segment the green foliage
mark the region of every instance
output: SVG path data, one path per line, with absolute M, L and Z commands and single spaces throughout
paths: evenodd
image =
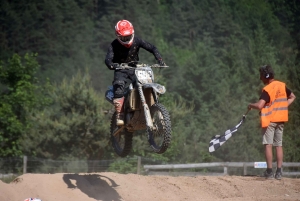
M 60 84 L 56 84 L 53 90 L 49 92 L 52 100 L 52 105 L 41 110 L 36 110 L 31 113 L 31 120 L 35 123 L 31 129 L 23 137 L 22 144 L 27 154 L 31 155 L 33 154 L 39 157 L 44 157 L 52 159 L 77 158 L 90 160 L 102 158 L 106 155 L 104 148 L 107 146 L 109 121 L 104 112 L 112 107 L 102 98 L 99 95 L 92 87 L 90 79 L 89 72 L 85 71 L 84 73 L 79 72 L 70 80 L 66 79 Z
M 1 179 L 2 182 L 9 184 L 14 181 L 14 180 L 20 176 L 21 175 L 12 175 L 8 177 L 6 177 Z
M 22 154 L 22 151 L 20 145 L 20 138 L 23 132 L 24 132 L 30 127 L 30 123 L 28 119 L 28 113 L 34 108 L 40 108 L 43 104 L 47 104 L 48 100 L 46 96 L 43 95 L 44 90 L 47 86 L 38 85 L 38 81 L 35 75 L 39 67 L 39 66 L 36 60 L 36 54 L 26 54 L 23 59 L 15 53 L 12 58 L 0 66 L 0 82 L 2 85 L 3 90 L 1 95 L 0 106 L 0 143 L 1 145 L 0 156 L 18 156 Z
M 127 19 L 133 23 L 136 35 L 154 44 L 160 51 L 164 60 L 170 67 L 155 73 L 156 81 L 166 86 L 167 92 L 160 100 L 170 112 L 171 116 L 173 137 L 170 149 L 162 155 L 156 155 L 151 152 L 144 133 L 134 137 L 133 155 L 152 157 L 162 161 L 177 162 L 244 161 L 263 160 L 263 148 L 260 134 L 259 117 L 256 111 L 252 111 L 247 115 L 247 120 L 234 137 L 215 153 L 208 154 L 208 142 L 213 135 L 220 134 L 237 123 L 247 108 L 248 103 L 258 100 L 263 85 L 259 79 L 258 70 L 259 66 L 268 63 L 273 66 L 276 78 L 285 82 L 298 98 L 300 89 L 299 46 L 299 1 L 259 0 L 224 1 L 194 0 L 182 1 L 178 0 L 140 1 L 135 0 L 121 1 L 75 1 L 71 0 L 55 1 L 26 1 L 18 2 L 3 0 L 0 5 L 0 58 L 7 60 L 12 53 L 39 52 L 38 60 L 42 67 L 38 72 L 39 78 L 50 77 L 51 81 L 58 81 L 55 90 L 48 92 L 53 103 L 47 108 L 42 108 L 34 98 L 36 90 L 31 93 L 29 89 L 37 84 L 34 77 L 22 77 L 22 74 L 30 74 L 30 69 L 10 70 L 13 77 L 1 72 L 1 82 L 14 94 L 7 97 L 3 94 L 0 113 L 10 118 L 2 118 L 3 128 L 12 131 L 1 135 L 0 142 L 16 137 L 13 141 L 18 143 L 18 135 L 13 134 L 23 130 L 23 120 L 27 118 L 27 113 L 17 107 L 36 108 L 31 112 L 35 128 L 23 138 L 22 146 L 26 147 L 30 142 L 34 145 L 26 151 L 43 157 L 56 158 L 74 157 L 91 158 L 110 157 L 112 150 L 107 144 L 109 118 L 101 114 L 111 106 L 106 104 L 104 98 L 98 98 L 91 94 L 104 91 L 111 82 L 113 77 L 112 71 L 107 70 L 103 62 L 109 43 L 115 39 L 114 26 L 119 19 Z M 284 137 L 285 160 L 299 161 L 299 154 L 296 150 L 300 145 L 297 137 L 299 121 L 299 103 L 298 99 L 290 106 L 290 120 L 286 125 Z M 70 82 L 70 77 L 86 65 L 91 66 L 88 79 L 82 74 L 82 79 L 87 81 Z M 153 64 L 155 57 L 141 48 L 139 57 L 142 62 Z M 18 79 L 23 80 L 14 92 L 9 84 Z M 96 156 L 92 150 L 100 147 L 100 155 Z M 88 137 L 81 133 L 86 133 L 89 128 L 92 136 Z M 93 130 L 89 122 L 99 122 L 92 125 L 98 127 Z M 87 144 L 91 144 L 92 148 L 83 148 Z M 12 65 L 19 66 L 16 60 Z M 66 81 L 59 82 L 64 76 Z M 95 135 L 99 131 L 102 137 Z M 5 84 L 6 79 L 12 81 Z M 92 93 L 90 88 L 97 90 Z
M 136 160 L 126 159 L 117 159 L 115 162 L 111 163 L 108 169 L 108 171 L 120 173 L 136 173 L 137 171 L 137 162 Z

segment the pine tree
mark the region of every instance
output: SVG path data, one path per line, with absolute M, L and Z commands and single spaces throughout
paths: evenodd
M 22 135 L 30 126 L 28 116 L 29 112 L 34 108 L 38 109 L 47 103 L 47 99 L 44 95 L 44 86 L 40 85 L 35 75 L 39 66 L 36 60 L 36 55 L 32 54 L 26 54 L 23 59 L 19 55 L 15 54 L 8 61 L 0 65 L 0 81 L 4 89 L 1 94 L 0 107 L 0 141 L 1 145 L 0 156 L 20 156 L 22 153 L 22 148 L 20 144 L 20 139 Z
M 24 135 L 23 144 L 24 148 L 29 155 L 33 154 L 39 157 L 43 157 L 53 159 L 71 159 L 73 158 L 90 160 L 101 159 L 110 154 L 105 152 L 108 144 L 109 136 L 109 118 L 105 115 L 105 111 L 110 109 L 111 105 L 102 98 L 100 98 L 99 94 L 93 89 L 88 71 L 83 73 L 79 71 L 70 81 L 66 77 L 61 84 L 57 84 L 50 94 L 52 101 L 51 107 L 47 107 L 42 110 L 33 112 L 31 118 L 34 124 L 32 129 Z

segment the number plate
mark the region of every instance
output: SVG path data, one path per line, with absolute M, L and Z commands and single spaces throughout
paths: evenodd
M 142 70 L 144 71 L 138 71 L 137 70 L 136 75 L 138 79 L 139 80 L 144 82 L 146 81 L 147 83 L 151 83 L 152 81 L 152 71 L 146 71 Z

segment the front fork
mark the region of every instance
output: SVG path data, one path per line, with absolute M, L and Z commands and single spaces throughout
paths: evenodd
M 138 87 L 138 90 L 142 104 L 144 111 L 145 118 L 147 127 L 151 129 L 152 131 L 153 129 L 153 124 L 150 111 L 145 99 L 145 97 L 143 93 L 142 86 L 140 83 L 137 83 Z

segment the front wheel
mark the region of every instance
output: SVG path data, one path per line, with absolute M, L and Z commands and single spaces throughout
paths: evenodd
M 119 128 L 116 124 L 116 114 L 115 112 L 113 116 L 112 116 L 110 128 L 111 135 L 111 139 L 112 145 L 117 155 L 118 155 L 121 157 L 126 157 L 131 151 L 132 147 L 132 143 L 133 133 L 128 131 L 126 128 L 120 132 L 115 136 L 114 137 L 114 132 Z
M 153 151 L 158 154 L 161 154 L 165 152 L 169 146 L 171 142 L 171 123 L 170 116 L 168 112 L 164 106 L 161 104 L 157 103 L 153 105 L 150 108 L 151 117 L 153 122 L 153 128 L 152 130 L 148 128 L 147 130 L 148 136 L 148 141 Z

